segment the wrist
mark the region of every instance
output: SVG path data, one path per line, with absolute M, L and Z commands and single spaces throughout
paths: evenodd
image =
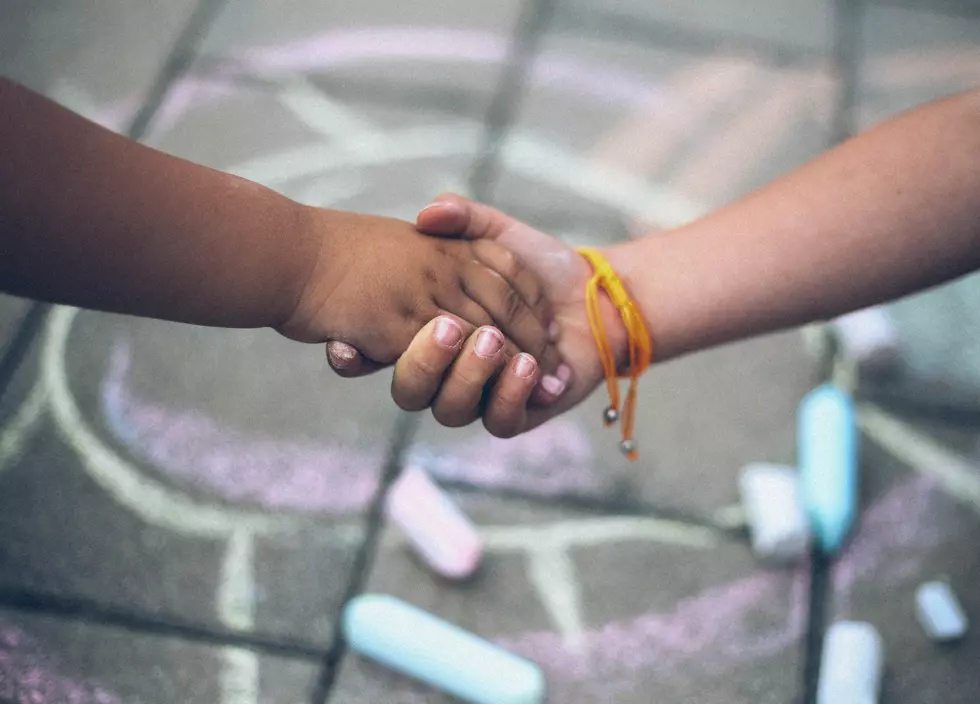
M 630 365 L 629 345 L 630 337 L 620 311 L 612 302 L 609 296 L 605 291 L 600 291 L 599 306 L 601 319 L 605 330 L 607 340 L 613 353 L 616 364 L 617 374 L 625 374 L 629 371 Z M 600 251 L 626 286 L 627 292 L 636 305 L 642 310 L 634 294 L 631 284 L 623 273 L 628 261 L 628 252 L 623 252 L 619 249 L 623 245 L 617 245 L 612 247 L 601 248 Z
M 280 298 L 276 306 L 277 314 L 274 328 L 289 337 L 296 339 L 302 337 L 316 313 L 310 306 L 310 302 L 317 298 L 312 291 L 325 281 L 321 271 L 328 256 L 324 252 L 325 240 L 319 209 L 306 206 L 295 201 L 290 201 L 290 212 L 288 222 L 293 223 L 294 245 L 286 248 L 284 260 L 280 264 Z
M 658 321 L 651 318 L 650 301 L 647 295 L 647 284 L 650 277 L 655 274 L 647 269 L 647 264 L 638 267 L 637 262 L 643 262 L 645 255 L 642 251 L 641 240 L 634 240 L 604 248 L 602 252 L 622 281 L 631 300 L 641 314 L 651 341 L 653 351 L 652 362 L 656 363 L 664 359 L 664 347 L 660 332 L 657 326 Z M 622 373 L 629 370 L 629 335 L 619 312 L 607 296 L 603 296 L 601 306 L 603 317 L 617 361 L 617 370 Z

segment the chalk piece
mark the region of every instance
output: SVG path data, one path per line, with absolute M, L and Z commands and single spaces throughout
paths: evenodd
M 539 704 L 543 701 L 545 686 L 543 674 L 535 664 L 506 651 L 477 636 L 393 597 L 382 595 L 363 595 L 352 600 L 343 613 L 342 626 L 345 639 L 353 651 L 473 704 Z
M 881 639 L 876 629 L 868 622 L 840 621 L 833 624 L 826 632 L 823 646 L 817 695 L 817 704 L 874 704 L 878 702 L 880 685 L 884 664 L 884 651 Z
M 940 581 L 930 581 L 919 586 L 916 592 L 916 613 L 921 626 L 930 638 L 939 642 L 955 641 L 965 635 L 968 625 L 968 620 L 955 594 L 949 585 Z
M 448 579 L 463 579 L 472 575 L 480 564 L 483 553 L 482 542 L 474 526 L 447 495 L 420 468 L 408 466 L 393 484 L 388 494 L 385 508 L 388 519 L 402 532 L 409 544 L 432 570 Z
M 806 553 L 809 542 L 809 526 L 799 493 L 799 477 L 796 468 L 766 463 L 751 463 L 742 469 L 739 479 L 740 495 L 748 523 L 753 551 L 762 560 L 775 563 L 784 563 L 798 560 Z
M 844 356 L 857 362 L 861 371 L 879 372 L 883 373 L 893 368 L 899 359 L 898 331 L 889 315 L 881 305 L 849 313 L 834 320 L 831 325 L 840 349 Z
M 832 554 L 839 550 L 856 517 L 858 497 L 858 441 L 853 403 L 848 395 L 831 384 L 818 387 L 805 396 L 800 405 L 798 416 L 798 446 L 801 496 L 816 542 L 825 554 Z

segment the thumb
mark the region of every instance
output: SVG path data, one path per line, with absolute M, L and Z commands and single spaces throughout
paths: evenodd
M 418 213 L 416 223 L 417 229 L 425 234 L 441 236 L 449 236 L 466 239 L 486 239 L 495 240 L 514 224 L 513 219 L 499 210 L 453 193 L 444 193 L 439 195 Z

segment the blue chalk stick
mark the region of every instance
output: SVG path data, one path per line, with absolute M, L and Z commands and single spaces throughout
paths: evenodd
M 854 406 L 848 394 L 829 384 L 818 387 L 805 396 L 800 405 L 798 415 L 798 455 L 802 500 L 818 545 L 825 554 L 833 554 L 841 547 L 856 517 L 858 497 L 858 439 Z
M 350 601 L 343 614 L 342 627 L 346 641 L 352 650 L 402 673 L 420 680 L 472 704 L 539 704 L 543 701 L 545 686 L 543 675 L 536 665 L 424 611 L 392 597 L 383 595 L 362 595 Z

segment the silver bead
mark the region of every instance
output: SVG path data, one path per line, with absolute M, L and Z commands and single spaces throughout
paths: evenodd
M 619 417 L 619 413 L 617 409 L 611 406 L 605 409 L 604 414 L 604 421 L 606 425 L 610 425 L 618 421 Z
M 625 454 L 628 455 L 636 450 L 636 443 L 631 439 L 621 441 L 620 446 L 621 451 Z

